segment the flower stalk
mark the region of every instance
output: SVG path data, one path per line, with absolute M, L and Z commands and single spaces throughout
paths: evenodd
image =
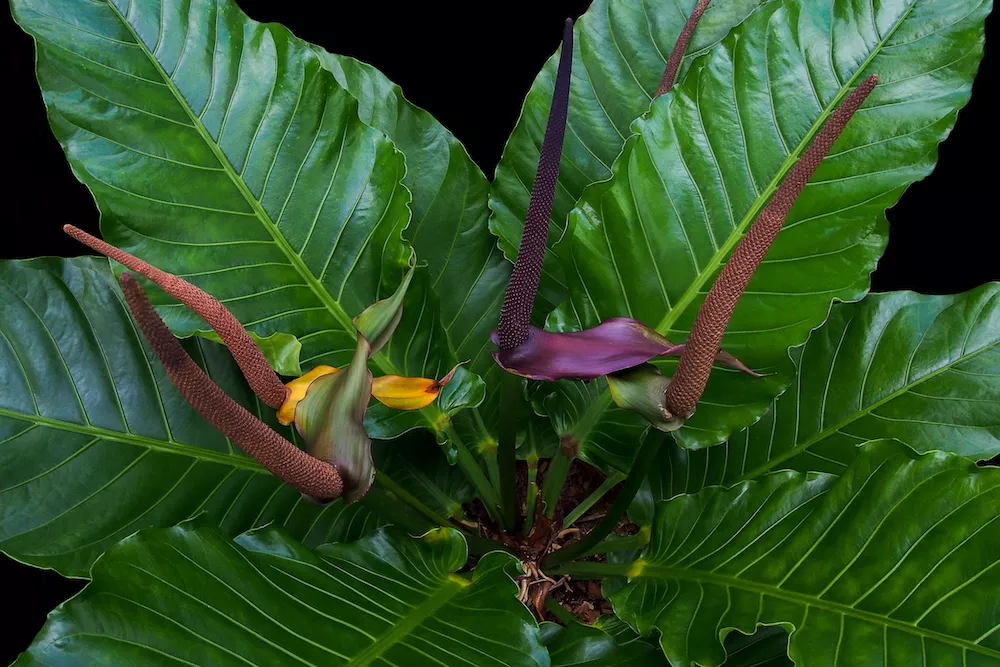
M 413 495 L 387 474 L 382 471 L 376 471 L 375 485 L 380 486 L 427 519 L 438 526 L 457 528 L 465 528 L 440 515 Z
M 539 489 L 537 478 L 539 459 L 537 455 L 533 453 L 527 457 L 527 484 L 525 508 L 525 519 L 522 534 L 526 536 L 530 533 L 534 526 L 535 517 L 538 503 Z
M 580 540 L 549 554 L 543 561 L 543 567 L 547 572 L 549 568 L 583 556 L 595 548 L 611 533 L 625 515 L 634 498 L 650 470 L 663 442 L 667 435 L 657 430 L 647 429 L 635 459 L 611 507 L 606 514 L 589 533 L 583 536 Z
M 649 527 L 645 526 L 638 531 L 635 535 L 621 537 L 612 535 L 607 538 L 585 554 L 584 557 L 593 555 L 641 549 L 648 545 L 651 533 Z
M 573 442 L 568 442 L 565 437 L 554 455 L 549 461 L 542 487 L 542 505 L 544 514 L 548 519 L 553 519 L 566 480 L 572 463 L 577 454 L 577 450 Z
M 457 456 L 457 463 L 472 483 L 488 514 L 493 520 L 502 525 L 501 515 L 499 511 L 499 498 L 496 490 L 490 483 L 477 460 L 472 454 L 452 425 L 449 423 L 443 426 L 443 430 L 449 441 L 456 448 Z
M 498 467 L 498 486 L 500 493 L 500 506 L 504 524 L 508 530 L 516 530 L 518 522 L 518 513 L 516 483 L 516 440 L 518 428 L 518 415 L 522 406 L 522 380 L 512 374 L 503 374 L 501 381 L 501 392 L 500 403 L 502 418 L 499 428 L 498 445 L 494 460 Z
M 569 528 L 609 492 L 625 479 L 626 475 L 616 470 L 611 476 L 607 477 L 601 485 L 596 489 L 565 517 L 561 527 L 565 530 Z

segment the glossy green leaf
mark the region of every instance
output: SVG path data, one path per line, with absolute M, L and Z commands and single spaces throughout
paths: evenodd
M 302 343 L 302 367 L 346 365 L 354 348 L 353 316 L 394 291 L 408 269 L 411 251 L 401 235 L 410 218 L 403 156 L 383 133 L 360 121 L 357 102 L 326 69 L 312 49 L 281 26 L 250 21 L 231 0 L 112 0 L 14 0 L 15 20 L 36 39 L 38 77 L 53 129 L 77 175 L 93 192 L 101 211 L 104 238 L 167 271 L 185 277 L 223 302 L 248 329 L 264 337 L 276 331 L 295 336 Z M 439 378 L 454 365 L 425 276 L 415 278 L 394 343 L 373 358 L 377 372 Z M 197 316 L 153 289 L 151 298 L 174 331 L 183 336 L 205 326 Z M 420 412 L 432 424 L 439 415 L 433 405 Z
M 611 635 L 597 627 L 576 623 L 571 623 L 565 627 L 551 623 L 542 624 L 543 642 L 548 650 L 552 667 L 669 667 L 661 652 L 656 646 L 643 641 L 619 642 Z
M 447 415 L 453 415 L 464 409 L 478 407 L 486 397 L 486 386 L 481 378 L 467 370 L 463 366 L 459 366 L 455 371 L 452 378 L 441 391 L 438 400 L 438 408 Z
M 633 630 L 623 621 L 613 614 L 603 614 L 594 621 L 593 625 L 610 635 L 620 644 L 625 644 L 637 641 L 643 641 L 652 642 L 652 638 L 644 638 L 639 635 Z
M 888 667 L 969 665 L 975 667 L 1000 665 L 1000 606 L 996 605 L 1000 576 L 1000 470 L 978 467 L 966 458 L 940 452 L 918 454 L 897 441 L 873 441 L 843 474 L 780 472 L 727 489 L 714 487 L 657 504 L 650 545 L 630 571 L 630 584 L 611 598 L 617 614 L 645 635 L 656 629 L 666 656 L 673 664 L 717 666 L 727 657 L 720 639 L 734 629 L 750 634 L 758 624 L 781 624 L 790 630 L 789 655 L 800 667 L 879 664 Z
M 682 493 L 693 493 L 707 485 L 728 485 L 783 468 L 841 473 L 858 454 L 857 445 L 871 439 L 895 438 L 922 452 L 941 449 L 975 459 L 987 458 L 1000 450 L 1000 283 L 992 283 L 956 296 L 924 296 L 909 292 L 873 294 L 860 303 L 835 305 L 825 326 L 793 353 L 799 370 L 795 382 L 760 422 L 719 446 L 692 452 L 671 445 L 664 448 L 650 477 L 650 491 L 637 497 L 645 507 L 634 507 L 633 518 L 648 517 L 650 502 Z
M 880 83 L 844 131 L 791 212 L 784 227 L 746 291 L 728 327 L 722 346 L 756 371 L 783 372 L 788 368 L 787 348 L 802 343 L 827 316 L 832 301 L 861 299 L 886 240 L 885 208 L 895 203 L 908 185 L 932 171 L 938 143 L 946 137 L 967 99 L 983 48 L 983 22 L 991 6 L 978 0 L 957 0 L 942 7 L 930 0 L 892 0 L 881 3 L 778 0 L 764 4 L 694 66 L 684 80 L 632 126 L 637 134 L 627 141 L 610 181 L 589 187 L 570 216 L 571 230 L 562 243 L 571 281 L 571 300 L 549 319 L 555 327 L 591 326 L 612 316 L 632 316 L 679 343 L 686 337 L 697 310 L 722 265 L 797 158 L 841 100 L 870 73 L 879 73 Z M 717 444 L 761 417 L 784 384 L 784 374 L 762 380 L 730 371 L 715 370 L 695 416 L 675 435 L 681 446 L 696 448 Z M 657 362 L 670 377 L 677 362 Z
M 336 540 L 354 540 L 382 522 L 359 504 L 346 508 L 341 500 L 322 509 L 303 501 L 299 493 L 270 475 L 199 416 L 174 389 L 164 371 L 134 325 L 106 260 L 86 257 L 71 260 L 43 259 L 0 263 L 0 549 L 20 561 L 55 569 L 68 576 L 86 576 L 93 561 L 110 545 L 143 527 L 172 525 L 204 510 L 230 536 L 273 521 L 310 546 Z M 184 342 L 189 352 L 229 395 L 294 441 L 295 433 L 276 424 L 272 410 L 260 407 L 225 347 L 195 338 Z
M 212 527 L 194 521 L 174 528 L 140 532 L 115 547 L 94 566 L 93 581 L 78 596 L 52 614 L 37 639 L 19 659 L 17 665 L 248 665 L 394 665 L 410 667 L 449 665 L 543 666 L 548 664 L 535 621 L 516 597 L 516 559 L 504 553 L 486 555 L 471 581 L 455 574 L 468 557 L 465 541 L 456 531 L 438 528 L 416 541 L 391 528 L 351 545 L 328 545 L 312 552 L 275 528 L 260 529 L 231 541 Z
M 484 376 L 497 371 L 489 355 L 488 334 L 496 325 L 511 266 L 501 255 L 488 231 L 488 182 L 459 141 L 427 112 L 405 100 L 399 87 L 370 65 L 314 47 L 324 65 L 359 102 L 359 115 L 363 121 L 385 133 L 405 156 L 407 168 L 403 182 L 412 194 L 411 208 L 414 218 L 404 234 L 416 249 L 419 262 L 428 264 L 427 279 L 440 304 L 440 317 L 457 360 L 471 360 L 470 369 Z
M 561 250 L 552 247 L 564 232 L 567 216 L 586 186 L 611 177 L 611 166 L 631 132 L 631 123 L 647 110 L 663 76 L 667 57 L 697 0 L 596 0 L 574 26 L 574 57 L 568 123 L 551 223 L 549 242 L 551 256 L 547 259 L 537 311 L 542 315 L 560 303 L 567 294 L 565 271 L 558 257 Z M 502 155 L 490 193 L 491 229 L 499 238 L 500 247 L 511 261 L 516 257 L 551 101 L 558 55 L 550 57 L 528 91 L 520 117 Z M 762 0 L 713 0 L 697 27 L 677 79 L 682 81 L 692 60 L 715 45 Z

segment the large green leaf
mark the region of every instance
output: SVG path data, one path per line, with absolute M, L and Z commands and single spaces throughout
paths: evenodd
M 664 652 L 674 665 L 720 665 L 727 656 L 720 639 L 733 629 L 751 633 L 757 624 L 782 624 L 790 630 L 789 655 L 797 665 L 970 666 L 1000 665 L 1000 514 L 1000 470 L 985 468 L 956 455 L 939 452 L 920 454 L 895 441 L 877 441 L 870 444 L 841 477 L 820 473 L 779 472 L 729 489 L 715 487 L 658 504 L 649 547 L 631 569 L 630 584 L 611 598 L 617 612 L 643 635 L 657 629 Z
M 631 132 L 630 123 L 647 110 L 663 76 L 666 61 L 685 21 L 698 0 L 596 0 L 577 22 L 574 29 L 574 55 L 568 124 L 555 200 L 551 216 L 550 255 L 545 265 L 538 311 L 543 314 L 560 303 L 566 295 L 566 277 L 556 249 L 551 248 L 563 233 L 567 216 L 586 186 L 611 177 L 611 166 Z M 491 229 L 499 238 L 499 246 L 512 261 L 516 256 L 550 106 L 558 57 L 556 53 L 546 62 L 526 96 L 519 119 L 503 153 L 490 194 Z M 678 76 L 683 78 L 693 58 L 709 50 L 758 5 L 761 0 L 714 0 L 699 22 Z
M 609 181 L 589 187 L 570 216 L 571 229 L 561 244 L 571 282 L 571 300 L 549 319 L 557 327 L 591 326 L 611 316 L 631 316 L 682 342 L 714 277 L 792 165 L 842 99 L 871 72 L 880 74 L 880 83 L 840 137 L 791 212 L 785 226 L 742 297 L 722 345 L 757 371 L 772 373 L 788 367 L 787 348 L 801 343 L 826 318 L 832 301 L 861 299 L 886 240 L 885 208 L 896 202 L 906 187 L 933 169 L 938 143 L 946 137 L 968 95 L 983 49 L 983 22 L 992 5 L 981 0 L 957 0 L 943 5 L 932 0 L 847 1 L 778 0 L 764 4 L 707 55 L 697 61 L 673 93 L 657 99 L 635 125 Z M 696 415 L 674 436 L 685 448 L 711 446 L 760 418 L 780 389 L 782 375 L 768 383 L 735 371 L 714 371 Z M 664 375 L 672 375 L 675 362 L 664 362 Z
M 412 194 L 413 221 L 405 234 L 416 250 L 419 260 L 428 264 L 426 277 L 440 304 L 442 323 L 457 359 L 471 360 L 470 368 L 482 376 L 497 370 L 488 352 L 490 331 L 496 326 L 503 295 L 512 266 L 505 261 L 488 230 L 488 199 L 489 183 L 458 140 L 426 111 L 412 104 L 403 97 L 401 89 L 376 68 L 346 56 L 331 54 L 316 47 L 324 65 L 359 102 L 359 114 L 365 122 L 385 133 L 404 154 L 407 168 L 403 182 Z
M 551 623 L 543 623 L 542 628 L 542 640 L 549 652 L 551 667 L 669 667 L 660 650 L 650 643 L 642 641 L 623 641 L 619 643 L 612 635 L 597 627 L 576 623 L 571 623 L 565 627 Z
M 86 257 L 72 260 L 42 259 L 0 263 L 0 549 L 19 560 L 54 569 L 68 576 L 86 576 L 92 563 L 107 547 L 142 527 L 171 525 L 206 510 L 228 536 L 273 521 L 311 547 L 328 541 L 356 539 L 382 523 L 359 503 L 346 508 L 341 500 L 322 509 L 303 501 L 298 492 L 274 478 L 206 422 L 181 398 L 134 326 L 106 260 Z M 224 347 L 196 338 L 185 342 L 186 348 L 228 394 L 294 441 L 294 431 L 277 426 L 272 409 L 261 407 Z
M 403 183 L 404 157 L 383 133 L 362 123 L 357 102 L 322 65 L 318 54 L 280 25 L 251 22 L 231 0 L 109 0 L 13 0 L 14 18 L 37 42 L 37 73 L 52 127 L 78 177 L 92 190 L 102 212 L 102 230 L 107 240 L 172 273 L 186 277 L 225 303 L 250 330 L 264 337 L 277 331 L 293 335 L 302 343 L 301 365 L 345 366 L 355 345 L 351 317 L 394 290 L 405 272 L 411 251 L 400 235 L 409 222 L 409 194 Z M 373 359 L 378 373 L 441 377 L 454 362 L 423 273 L 414 280 L 394 343 Z M 156 290 L 150 295 L 175 332 L 183 335 L 204 327 L 200 319 Z M 441 415 L 431 406 L 421 411 L 429 425 Z
M 93 580 L 77 597 L 54 612 L 37 638 L 15 665 L 291 665 L 451 665 L 544 666 L 549 663 L 534 619 L 517 598 L 512 576 L 518 567 L 514 557 L 496 551 L 482 559 L 471 581 L 455 574 L 468 557 L 465 542 L 457 532 L 439 528 L 416 541 L 391 528 L 351 545 L 329 545 L 312 552 L 277 529 L 265 528 L 230 541 L 213 527 L 194 522 L 172 528 L 140 532 L 109 551 L 94 567 Z
M 798 369 L 797 379 L 762 420 L 723 445 L 693 452 L 674 446 L 664 448 L 650 477 L 651 495 L 644 495 L 644 504 L 681 493 L 693 493 L 707 485 L 728 485 L 783 468 L 841 473 L 859 453 L 858 444 L 871 439 L 897 438 L 921 452 L 940 449 L 975 458 L 988 458 L 1000 450 L 1000 283 L 992 283 L 957 296 L 924 296 L 908 292 L 871 295 L 860 303 L 835 305 L 827 322 L 804 346 L 793 351 Z

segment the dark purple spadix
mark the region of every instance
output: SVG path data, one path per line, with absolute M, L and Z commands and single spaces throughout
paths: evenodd
M 504 299 L 495 339 L 501 350 L 510 350 L 524 343 L 529 338 L 529 322 L 539 282 L 546 250 L 549 223 L 558 177 L 568 112 L 573 44 L 573 22 L 567 18 L 550 111 L 517 257 Z

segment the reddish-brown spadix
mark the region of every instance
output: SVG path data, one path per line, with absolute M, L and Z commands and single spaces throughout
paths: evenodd
M 202 290 L 68 224 L 65 231 L 88 246 L 148 278 L 204 318 L 231 351 L 247 381 L 263 402 L 278 409 L 278 420 L 285 425 L 293 423 L 306 442 L 309 453 L 304 453 L 229 399 L 189 358 L 157 315 L 133 277 L 123 278 L 132 311 L 183 396 L 209 421 L 273 473 L 313 500 L 326 501 L 341 496 L 348 504 L 362 497 L 371 485 L 375 472 L 370 450 L 371 442 L 363 427 L 364 414 L 373 392 L 373 380 L 366 361 L 385 344 L 400 320 L 405 293 L 412 277 L 415 258 L 411 257 L 410 268 L 394 294 L 368 307 L 354 319 L 357 335 L 357 348 L 352 363 L 340 370 L 322 366 L 284 386 L 248 332 L 221 303 Z M 418 409 L 432 403 L 451 377 L 451 372 L 440 380 L 389 375 L 378 379 L 378 400 L 397 409 Z
M 678 71 L 696 27 L 711 0 L 699 0 L 686 21 L 668 58 L 663 76 L 657 92 L 658 96 L 670 91 L 674 85 Z
M 712 364 L 738 300 L 776 237 L 796 200 L 847 124 L 877 84 L 879 78 L 873 73 L 844 99 L 826 121 L 809 146 L 789 171 L 769 202 L 751 226 L 716 279 L 697 315 L 677 369 L 666 391 L 666 407 L 672 414 L 685 418 L 693 414 L 707 383 Z
M 134 256 L 67 223 L 63 228 L 66 233 L 92 249 L 114 260 L 155 283 L 167 293 L 201 316 L 220 337 L 224 344 L 230 351 L 251 388 L 264 403 L 274 408 L 279 408 L 286 398 L 286 390 L 264 355 L 236 317 L 217 300 L 206 292 L 179 277 L 161 270 Z
M 139 283 L 129 273 L 121 275 L 120 281 L 125 298 L 133 317 L 165 368 L 169 377 L 182 396 L 208 421 L 274 475 L 295 488 L 306 497 L 317 502 L 329 502 L 341 496 L 343 488 L 341 476 L 335 467 L 310 455 L 299 449 L 249 412 L 222 391 L 190 357 L 156 312 Z

